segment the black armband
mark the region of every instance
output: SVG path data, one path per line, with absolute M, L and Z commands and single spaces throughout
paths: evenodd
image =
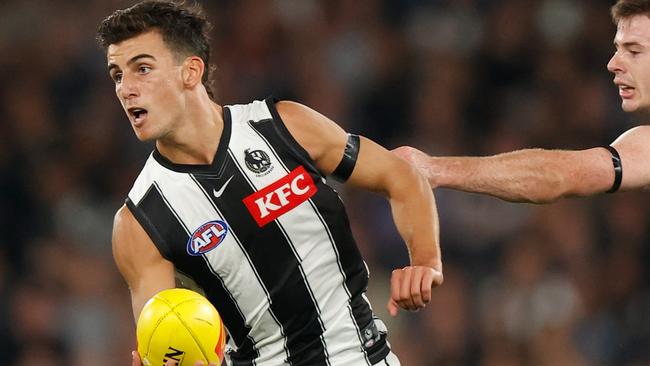
M 345 182 L 349 178 L 352 173 L 357 161 L 359 151 L 360 143 L 360 139 L 358 135 L 348 134 L 348 138 L 344 152 L 343 158 L 331 175 L 335 179 L 340 182 Z
M 619 188 L 621 184 L 622 178 L 622 173 L 623 173 L 621 160 L 620 156 L 618 152 L 614 147 L 610 146 L 604 146 L 609 150 L 611 154 L 615 175 L 614 183 L 610 189 L 605 193 L 612 193 L 616 192 Z

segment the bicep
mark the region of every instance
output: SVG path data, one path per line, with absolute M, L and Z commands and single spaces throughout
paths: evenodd
M 644 188 L 650 186 L 650 126 L 640 126 L 629 130 L 623 134 L 612 143 L 612 146 L 616 148 L 620 155 L 623 169 L 623 173 L 621 189 L 626 190 Z
M 276 104 L 277 110 L 289 132 L 300 146 L 307 152 L 316 165 L 316 166 L 323 175 L 329 175 L 335 170 L 343 155 L 347 139 L 347 134 L 341 127 L 331 120 L 316 111 L 298 103 L 286 101 L 281 101 Z
M 305 149 L 315 163 L 318 169 L 325 175 L 330 175 L 337 167 L 343 157 L 348 137 L 345 131 L 333 121 L 313 110 L 297 103 L 284 101 L 277 104 L 277 109 L 287 128 L 296 141 Z M 389 185 L 398 183 L 402 177 L 412 176 L 415 172 L 407 163 L 381 146 L 366 138 L 361 137 L 358 157 L 355 166 L 347 183 L 357 187 L 379 192 L 389 192 Z
M 396 155 L 391 153 L 382 146 L 367 138 L 361 137 L 361 143 L 357 162 L 352 174 L 348 180 L 350 185 L 388 195 L 392 196 L 397 191 L 407 191 L 415 188 L 413 179 L 420 176 L 414 168 Z M 426 190 L 430 189 L 426 183 Z
M 116 215 L 113 230 L 113 256 L 118 269 L 129 286 L 134 316 L 136 321 L 146 301 L 158 292 L 165 289 L 175 287 L 174 268 L 172 263 L 164 259 L 149 237 L 127 207 L 123 206 Z

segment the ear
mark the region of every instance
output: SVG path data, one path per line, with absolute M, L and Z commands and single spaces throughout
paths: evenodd
M 194 88 L 197 84 L 201 84 L 203 75 L 205 70 L 205 65 L 203 61 L 200 57 L 196 56 L 191 56 L 186 58 L 182 66 L 181 75 L 184 86 L 188 88 Z

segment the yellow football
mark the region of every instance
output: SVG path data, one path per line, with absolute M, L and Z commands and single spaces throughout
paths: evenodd
M 207 366 L 210 361 L 220 366 L 223 359 L 226 334 L 224 326 L 219 314 L 212 304 L 203 296 L 193 291 L 179 288 L 174 288 L 161 291 L 150 299 L 145 305 L 139 317 L 136 330 L 138 346 L 138 350 L 144 366 L 162 366 L 169 360 L 175 360 L 178 366 L 193 366 L 196 361 L 203 361 Z

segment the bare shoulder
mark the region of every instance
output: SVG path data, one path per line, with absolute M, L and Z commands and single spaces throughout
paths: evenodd
M 286 120 L 295 122 L 297 120 L 308 119 L 314 123 L 323 122 L 323 120 L 327 120 L 327 118 L 318 112 L 311 108 L 307 106 L 300 103 L 295 102 L 286 100 L 276 102 L 276 107 L 278 112 L 285 122 L 287 122 Z
M 295 140 L 304 148 L 320 169 L 326 173 L 330 173 L 334 168 L 340 159 L 343 153 L 347 138 L 345 131 L 335 122 L 313 109 L 299 103 L 288 101 L 281 101 L 276 104 L 277 111 L 288 130 Z
M 136 219 L 126 205 L 124 205 L 115 213 L 113 224 L 113 245 L 131 237 L 136 238 L 143 235 L 148 237 Z
M 126 205 L 123 205 L 116 213 L 114 217 L 112 235 L 112 245 L 114 258 L 119 268 L 122 263 L 132 260 L 131 256 L 137 252 L 137 247 L 131 244 L 139 242 L 140 236 L 140 230 L 144 231 Z
M 125 225 L 125 224 L 128 225 L 130 220 L 135 219 L 126 205 L 122 205 L 117 211 L 114 217 L 114 227 Z
M 140 266 L 145 265 L 149 265 L 163 260 L 162 256 L 153 242 L 137 220 L 133 215 L 127 206 L 123 205 L 117 212 L 114 218 L 112 244 L 114 260 L 122 273 L 128 280 L 138 271 Z
M 320 135 L 327 138 L 327 134 L 345 134 L 344 130 L 337 124 L 327 117 L 313 109 L 300 103 L 289 101 L 279 101 L 276 105 L 279 114 L 287 127 L 294 137 L 311 137 Z

